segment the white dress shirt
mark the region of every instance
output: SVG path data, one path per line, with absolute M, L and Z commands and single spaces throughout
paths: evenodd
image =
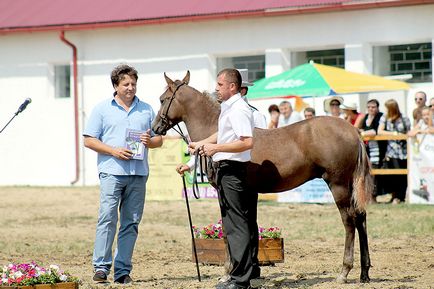
M 242 137 L 252 137 L 253 127 L 254 129 L 253 115 L 249 105 L 242 99 L 239 93 L 232 96 L 221 104 L 221 110 L 219 118 L 217 141 L 218 144 L 231 143 L 238 140 Z M 250 153 L 251 150 L 247 150 L 239 153 L 220 152 L 213 155 L 213 161 L 230 160 L 244 162 L 250 161 L 251 158 Z

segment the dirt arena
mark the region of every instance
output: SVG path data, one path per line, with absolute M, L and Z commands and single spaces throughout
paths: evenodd
M 259 218 L 258 223 L 264 227 L 277 226 L 282 228 L 285 241 L 285 262 L 262 268 L 263 280 L 255 282 L 256 288 L 434 288 L 434 207 L 401 204 L 396 206 L 387 204 L 371 205 L 368 210 L 368 229 L 372 267 L 370 271 L 371 284 L 357 283 L 360 272 L 358 242 L 356 241 L 354 269 L 350 272 L 348 284 L 336 284 L 335 278 L 340 270 L 343 256 L 344 230 L 335 204 L 294 204 L 267 202 L 260 202 L 258 209 Z M 93 274 L 91 262 L 98 206 L 98 188 L 22 188 L 0 187 L 0 266 L 12 262 L 28 262 L 34 260 L 42 265 L 57 264 L 82 280 L 81 288 L 121 288 L 125 286 L 113 284 L 112 274 L 109 278 L 110 283 L 98 285 L 91 280 Z M 131 275 L 135 283 L 125 288 L 213 288 L 224 269 L 219 266 L 199 266 L 203 281 L 198 283 L 195 265 L 191 260 L 191 240 L 186 209 L 184 201 L 147 201 L 133 260 L 134 267 Z M 215 222 L 219 219 L 217 200 L 190 200 L 194 225 L 204 225 Z

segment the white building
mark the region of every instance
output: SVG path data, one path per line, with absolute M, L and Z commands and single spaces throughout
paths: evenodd
M 158 110 L 159 104 L 158 98 L 165 89 L 164 72 L 174 79 L 182 79 L 188 69 L 191 73 L 190 85 L 200 90 L 213 90 L 215 83 L 215 74 L 223 67 L 249 68 L 251 80 L 274 75 L 312 59 L 320 63 L 343 67 L 351 71 L 381 75 L 412 74 L 412 90 L 408 92 L 409 97 L 402 93 L 389 93 L 387 97 L 398 96 L 406 111 L 412 111 L 414 91 L 424 90 L 430 99 L 434 94 L 432 76 L 432 45 L 434 37 L 434 1 L 353 1 L 337 0 L 271 1 L 246 1 L 221 1 L 173 1 L 51 0 L 43 1 L 21 0 L 1 0 L 0 8 L 0 127 L 4 126 L 27 97 L 33 101 L 24 112 L 18 115 L 0 135 L 0 185 L 68 185 L 72 182 L 79 185 L 92 185 L 97 183 L 96 154 L 82 146 L 81 132 L 94 105 L 113 95 L 109 75 L 113 67 L 120 63 L 128 63 L 139 70 L 138 96 Z M 263 112 L 267 114 L 265 105 L 258 104 Z M 314 104 L 317 108 L 322 105 L 320 100 Z M 74 77 L 74 64 L 78 75 Z

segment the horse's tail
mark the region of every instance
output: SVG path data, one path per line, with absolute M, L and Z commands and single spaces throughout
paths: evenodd
M 361 212 L 365 211 L 366 206 L 371 198 L 374 187 L 373 178 L 371 174 L 371 170 L 370 163 L 366 151 L 365 145 L 361 139 L 359 139 L 357 164 L 353 174 L 353 189 L 352 196 L 353 202 L 357 211 Z

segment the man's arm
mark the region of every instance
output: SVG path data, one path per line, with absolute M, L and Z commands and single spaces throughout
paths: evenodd
M 116 158 L 124 160 L 129 160 L 132 156 L 132 152 L 129 150 L 125 148 L 120 147 L 114 148 L 102 142 L 98 139 L 94 137 L 88 136 L 84 136 L 84 146 L 97 152 L 102 154 L 111 155 Z
M 251 149 L 253 146 L 253 138 L 251 137 L 240 137 L 240 139 L 230 143 L 218 144 L 204 144 L 200 154 L 204 154 L 208 156 L 211 156 L 218 152 L 222 152 L 237 153 L 245 151 Z
M 206 144 L 216 144 L 217 142 L 217 137 L 218 133 L 216 132 L 204 140 L 203 140 L 196 142 L 191 142 L 189 145 L 190 153 L 193 154 L 195 150 Z

